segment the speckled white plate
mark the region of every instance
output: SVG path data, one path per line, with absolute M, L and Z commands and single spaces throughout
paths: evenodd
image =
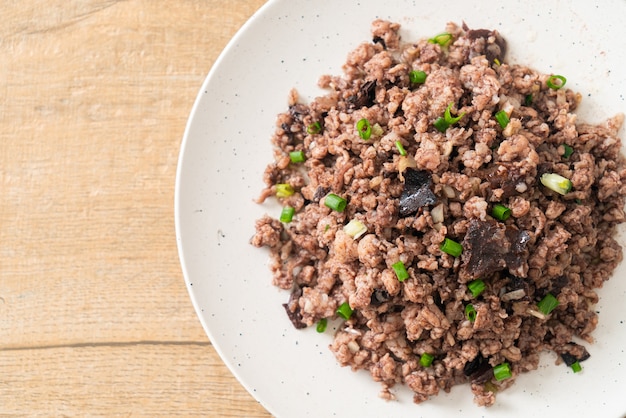
M 582 93 L 584 99 L 579 112 L 580 119 L 596 123 L 618 112 L 626 112 L 626 42 L 623 19 L 626 15 L 626 0 L 583 1 L 548 1 L 532 0 L 499 2 L 368 0 L 333 1 L 277 0 L 269 2 L 242 27 L 212 68 L 196 100 L 184 135 L 177 174 L 175 211 L 178 246 L 186 283 L 194 306 L 206 332 L 231 371 L 260 403 L 276 417 L 321 417 L 344 416 L 385 417 L 453 417 L 584 416 L 623 417 L 626 413 L 626 313 L 623 303 L 626 298 L 626 269 L 623 265 L 600 292 L 600 323 L 594 335 L 598 342 L 588 347 L 592 355 L 582 373 L 574 375 L 566 366 L 554 366 L 555 356 L 544 355 L 539 370 L 520 377 L 512 388 L 498 395 L 496 406 L 484 410 L 474 405 L 468 386 L 460 386 L 421 405 L 414 405 L 409 390 L 397 389 L 398 401 L 386 402 L 377 397 L 380 387 L 364 372 L 355 373 L 338 365 L 327 347 L 332 340 L 332 329 L 323 334 L 293 328 L 282 307 L 289 294 L 271 286 L 267 253 L 248 244 L 254 230 L 254 221 L 265 213 L 278 217 L 280 208 L 270 204 L 258 205 L 253 202 L 263 187 L 262 173 L 272 156 L 270 141 L 276 114 L 286 109 L 288 91 L 295 86 L 305 100 L 321 93 L 315 85 L 321 74 L 339 74 L 347 53 L 360 43 L 370 39 L 370 23 L 376 16 L 400 22 L 404 40 L 414 40 L 441 32 L 448 21 L 465 22 L 472 28 L 498 29 L 509 42 L 508 62 L 526 63 L 542 71 L 566 75 L 570 87 Z

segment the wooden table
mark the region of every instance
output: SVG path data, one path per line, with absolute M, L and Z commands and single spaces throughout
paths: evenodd
M 174 225 L 174 189 L 177 160 L 184 127 L 196 95 L 213 62 L 235 32 L 263 4 L 265 0 L 125 0 L 6 0 L 1 5 L 0 53 L 0 416 L 176 416 L 265 417 L 270 416 L 240 385 L 220 360 L 202 329 L 187 294 L 177 254 Z

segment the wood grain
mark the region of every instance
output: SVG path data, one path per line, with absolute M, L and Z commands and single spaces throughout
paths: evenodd
M 182 277 L 176 247 L 173 212 L 175 174 L 180 142 L 193 101 L 209 69 L 230 38 L 265 1 L 261 0 L 216 1 L 186 0 L 172 3 L 164 0 L 11 0 L 3 2 L 0 36 L 0 298 L 0 416 L 269 416 L 230 374 L 209 343 L 192 308 Z

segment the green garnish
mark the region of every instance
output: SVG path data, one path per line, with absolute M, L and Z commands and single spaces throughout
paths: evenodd
M 347 200 L 335 194 L 331 193 L 325 197 L 324 202 L 325 206 L 329 207 L 329 208 L 338 212 L 343 212 L 345 209 L 347 204 Z
M 409 278 L 409 275 L 402 261 L 398 261 L 392 265 L 392 269 L 393 269 L 399 281 L 402 282 L 408 278 Z
M 507 207 L 503 205 L 499 204 L 495 204 L 492 210 L 492 213 L 493 217 L 499 220 L 503 221 L 507 220 L 510 216 L 511 214 L 511 210 Z
M 557 90 L 561 88 L 565 85 L 567 80 L 564 76 L 560 75 L 552 75 L 547 79 L 546 84 L 548 87 L 554 90 Z
M 568 159 L 573 153 L 574 151 L 572 147 L 567 144 L 563 144 L 564 151 L 562 155 L 562 156 L 564 159 Z
M 468 284 L 468 290 L 473 294 L 471 295 L 475 298 L 478 296 L 485 290 L 486 286 L 483 280 L 479 279 L 475 279 L 477 280 L 474 280 Z
M 286 223 L 287 223 L 291 222 L 295 213 L 295 208 L 294 208 L 290 206 L 284 206 L 281 212 L 280 218 L 279 218 L 281 222 Z
M 525 96 L 524 104 L 527 108 L 528 107 L 533 103 L 533 95 L 531 94 L 529 94 Z
M 456 117 L 452 117 L 451 114 L 451 109 L 453 105 L 452 101 L 447 107 L 444 113 L 444 120 L 450 125 L 452 125 L 460 120 L 465 115 L 465 111 Z
M 396 140 L 398 141 L 395 141 L 396 148 L 397 148 L 400 154 L 400 155 L 405 156 L 407 155 L 407 153 L 401 142 L 402 141 Z
M 341 317 L 346 320 L 350 319 L 353 313 L 353 311 L 348 302 L 344 302 L 337 308 L 336 313 Z
M 289 153 L 290 159 L 292 163 L 299 163 L 304 162 L 306 158 L 304 152 L 305 151 L 299 150 L 297 151 L 293 151 Z
M 581 365 L 580 365 L 579 361 L 575 361 L 575 362 L 570 365 L 572 366 L 570 366 L 573 372 L 576 373 L 580 372 L 582 369 Z
M 327 318 L 321 318 L 318 322 L 316 327 L 316 331 L 319 333 L 323 333 L 326 330 L 328 321 L 327 322 Z
M 443 47 L 447 46 L 452 40 L 452 36 L 450 33 L 444 32 L 428 40 L 429 42 L 433 44 L 437 44 Z
M 360 220 L 356 219 L 352 219 L 349 223 L 345 225 L 343 229 L 345 233 L 355 239 L 357 239 L 365 233 L 367 232 L 367 227 Z
M 463 250 L 462 245 L 453 240 L 449 239 L 450 238 L 445 238 L 443 243 L 441 244 L 440 249 L 444 252 L 455 257 L 456 257 L 460 256 Z
M 545 315 L 550 314 L 559 304 L 558 299 L 549 292 L 537 305 L 538 310 Z
M 456 117 L 452 117 L 451 112 L 451 108 L 453 105 L 452 101 L 447 107 L 444 113 L 444 116 L 437 118 L 433 124 L 437 130 L 444 134 L 448 127 L 458 122 L 465 114 L 465 111 Z
M 366 141 L 370 139 L 372 132 L 372 130 L 370 122 L 365 118 L 363 118 L 358 121 L 356 125 L 356 128 L 361 139 L 366 140 Z
M 420 358 L 420 365 L 423 367 L 430 367 L 434 359 L 434 356 L 428 353 L 423 353 Z
M 572 182 L 568 179 L 558 174 L 554 173 L 544 173 L 540 179 L 541 183 L 548 188 L 562 195 L 567 194 L 572 188 Z
M 510 121 L 508 114 L 504 110 L 500 110 L 495 114 L 495 118 L 497 122 L 498 122 L 502 129 L 506 128 Z
M 473 305 L 471 304 L 466 305 L 466 306 L 464 311 L 466 319 L 470 321 L 470 322 L 474 322 L 476 319 L 477 313 Z
M 307 133 L 311 135 L 320 133 L 321 131 L 321 125 L 319 121 L 316 121 L 307 126 Z
M 411 70 L 409 74 L 409 78 L 411 83 L 416 84 L 423 84 L 427 78 L 427 74 L 423 71 L 419 70 Z
M 449 126 L 449 124 L 445 121 L 444 117 L 438 117 L 433 124 L 437 130 L 443 133 L 446 131 Z
M 504 362 L 494 367 L 493 370 L 494 375 L 495 379 L 499 381 L 512 377 L 512 374 L 509 363 Z
M 285 198 L 290 196 L 294 194 L 296 192 L 295 191 L 291 185 L 287 183 L 282 183 L 280 184 L 276 184 L 276 197 L 281 198 Z

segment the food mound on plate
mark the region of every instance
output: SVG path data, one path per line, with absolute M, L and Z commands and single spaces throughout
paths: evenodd
M 492 406 L 498 392 L 510 386 L 518 374 L 537 369 L 540 352 L 551 351 L 575 373 L 590 355 L 581 341 L 590 343 L 598 319 L 593 307 L 598 301 L 596 290 L 608 279 L 622 258 L 622 248 L 614 238 L 617 225 L 625 220 L 626 171 L 618 133 L 624 115 L 615 116 L 596 126 L 580 122 L 574 113 L 582 96 L 566 87 L 566 76 L 540 73 L 528 67 L 506 62 L 506 40 L 496 31 L 470 28 L 449 23 L 443 33 L 414 43 L 401 42 L 398 24 L 378 19 L 372 23 L 373 41 L 359 45 L 347 58 L 342 76 L 322 76 L 318 84 L 329 92 L 305 105 L 292 90 L 287 111 L 279 115 L 273 137 L 274 159 L 263 175 L 267 186 L 258 201 L 273 197 L 284 206 L 279 218 L 265 216 L 257 221 L 252 245 L 269 247 L 274 285 L 292 292 L 284 308 L 296 329 L 315 325 L 320 332 L 329 320 L 340 321 L 330 348 L 342 366 L 366 370 L 383 386 L 381 397 L 393 400 L 392 386 L 405 383 L 413 392 L 416 404 L 458 384 L 469 384 L 477 405 Z

